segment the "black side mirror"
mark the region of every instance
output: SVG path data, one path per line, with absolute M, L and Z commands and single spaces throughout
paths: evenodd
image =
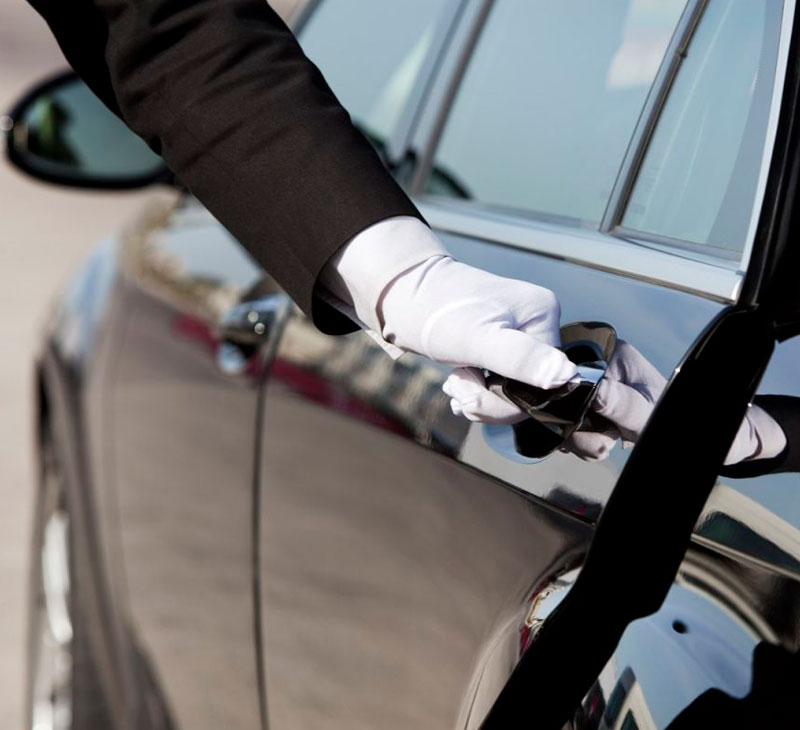
M 169 183 L 173 179 L 162 158 L 149 149 L 146 144 L 103 104 L 73 71 L 46 80 L 26 94 L 2 120 L 2 128 L 5 134 L 7 159 L 18 169 L 41 180 L 72 187 L 103 189 L 128 189 L 141 187 L 160 182 Z

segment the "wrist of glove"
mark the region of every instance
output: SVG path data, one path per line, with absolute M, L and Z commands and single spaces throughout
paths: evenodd
M 338 251 L 321 272 L 319 294 L 377 339 L 387 352 L 395 358 L 403 352 L 384 340 L 381 333 L 382 325 L 378 305 L 392 282 L 416 266 L 432 258 L 448 256 L 447 252 L 433 232 L 419 219 L 408 216 L 398 216 L 375 223 L 359 233 Z

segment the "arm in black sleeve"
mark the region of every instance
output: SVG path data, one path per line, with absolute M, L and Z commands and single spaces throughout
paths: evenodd
M 318 69 L 306 58 L 290 30 L 264 0 L 29 0 L 48 22 L 69 62 L 95 93 L 162 157 L 175 174 L 326 332 L 352 330 L 352 324 L 313 297 L 313 287 L 322 268 L 339 247 L 370 224 L 395 215 L 421 216 L 336 99 Z

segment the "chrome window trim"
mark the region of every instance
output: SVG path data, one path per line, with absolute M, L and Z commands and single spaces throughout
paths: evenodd
M 659 71 L 651 95 L 658 96 L 658 102 L 651 103 L 649 96 L 642 119 L 634 133 L 634 140 L 631 146 L 636 150 L 627 154 L 618 183 L 615 187 L 601 230 L 628 238 L 632 236 L 639 240 L 651 240 L 661 237 L 667 244 L 668 238 L 624 228 L 621 224 L 629 199 L 653 133 L 659 123 L 661 113 L 680 69 L 680 62 L 691 44 L 696 29 L 708 5 L 712 0 L 690 0 L 684 15 L 691 16 L 679 23 L 678 44 L 672 43 L 666 57 L 669 67 L 669 76 L 659 82 L 663 69 Z M 764 141 L 764 146 L 750 219 L 742 253 L 734 252 L 734 258 L 743 277 L 749 263 L 762 206 L 776 137 L 787 67 L 796 0 L 782 0 L 782 12 L 768 121 Z M 704 245 L 676 239 L 673 245 L 678 252 Z M 719 258 L 720 265 L 725 265 L 726 257 L 722 253 Z M 709 247 L 709 255 L 713 257 L 713 247 Z M 675 54 L 675 58 L 669 59 L 670 54 Z
M 295 37 L 301 32 L 303 27 L 322 0 L 306 0 L 305 2 L 301 2 L 294 8 L 289 17 L 287 23 Z
M 423 151 L 410 186 L 415 201 L 432 226 L 442 231 L 486 240 L 683 291 L 724 303 L 734 303 L 738 298 L 751 254 L 768 178 L 780 114 L 797 0 L 783 0 L 783 11 L 770 112 L 752 214 L 742 256 L 732 260 L 677 245 L 617 227 L 626 205 L 625 191 L 632 187 L 641 161 L 679 68 L 682 57 L 709 0 L 688 0 L 647 99 L 620 170 L 600 230 L 549 223 L 523 211 L 502 211 L 490 206 L 480 207 L 470 202 L 421 194 L 438 142 L 458 86 L 493 0 L 467 0 L 464 13 L 448 49 L 441 76 L 435 80 L 412 137 L 411 148 Z
M 432 167 L 435 152 L 463 76 L 494 0 L 465 0 L 439 67 L 440 71 L 434 79 L 409 138 L 408 152 L 415 161 L 415 168 L 408 188 L 412 197 L 422 190 Z
M 743 279 L 742 272 L 716 261 L 704 261 L 688 252 L 662 250 L 655 244 L 623 239 L 592 229 L 570 227 L 490 210 L 477 210 L 467 202 L 422 195 L 414 201 L 430 225 L 438 231 L 492 242 L 530 251 L 534 253 L 686 292 L 724 303 L 736 301 Z
M 779 42 L 770 112 L 767 127 L 761 165 L 751 217 L 740 262 L 740 271 L 745 272 L 749 265 L 761 212 L 777 134 L 789 57 L 790 44 L 795 17 L 796 0 L 783 0 L 783 14 Z
M 465 0 L 464 9 L 441 67 L 442 73 L 435 80 L 411 138 L 409 148 L 412 154 L 419 151 L 414 172 L 408 188 L 412 196 L 423 195 L 424 186 L 431 173 L 439 142 L 475 47 L 484 30 L 485 22 L 496 0 Z M 625 201 L 622 196 L 626 187 L 631 187 L 637 171 L 637 162 L 644 155 L 649 139 L 648 130 L 652 131 L 658 119 L 659 113 L 697 23 L 708 0 L 685 0 L 685 5 L 644 103 L 641 112 L 611 191 L 604 215 L 598 224 L 604 232 L 616 223 L 617 216 L 623 213 Z M 533 211 L 519 210 L 520 216 L 537 215 Z
M 443 59 L 447 57 L 451 42 L 460 23 L 460 18 L 469 0 L 443 0 L 444 7 L 441 17 L 436 21 L 431 46 L 426 53 L 410 93 L 396 122 L 385 142 L 382 156 L 384 164 L 393 171 L 401 164 L 409 146 L 417 117 L 424 111 L 426 104 L 426 97 L 438 76 L 437 72 Z M 290 19 L 292 31 L 302 45 L 301 35 L 306 25 L 326 0 L 308 0 L 295 9 Z
M 465 9 L 467 0 L 449 0 L 449 6 L 438 22 L 431 45 L 431 49 L 427 53 L 413 88 L 391 138 L 387 141 L 386 150 L 387 160 L 392 164 L 399 164 L 409 148 L 416 120 L 422 110 L 423 103 L 434 83 L 437 75 L 436 73 L 447 56 L 447 52 L 456 33 L 460 18 Z
M 621 223 L 627 204 L 653 133 L 660 119 L 662 111 L 706 6 L 709 0 L 688 0 L 675 28 L 671 39 L 666 49 L 659 68 L 654 78 L 635 127 L 608 200 L 606 210 L 600 223 L 600 231 L 609 232 Z
M 615 237 L 675 253 L 680 252 L 685 256 L 703 262 L 731 269 L 738 270 L 741 254 L 737 251 L 733 251 L 706 244 L 698 244 L 667 236 L 618 226 L 609 233 Z

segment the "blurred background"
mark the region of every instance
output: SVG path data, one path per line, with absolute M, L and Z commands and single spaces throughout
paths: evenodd
M 24 684 L 25 601 L 34 471 L 31 449 L 31 363 L 38 331 L 52 295 L 98 241 L 118 230 L 120 222 L 131 216 L 147 197 L 158 193 L 154 191 L 107 193 L 71 191 L 37 182 L 14 171 L 4 159 L 0 159 L 0 405 L 0 602 L 0 725 L 5 728 L 21 727 Z M 4 113 L 27 88 L 48 75 L 67 66 L 45 23 L 24 0 L 0 0 L 0 114 Z M 271 0 L 271 4 L 281 13 L 288 13 L 298 0 Z

